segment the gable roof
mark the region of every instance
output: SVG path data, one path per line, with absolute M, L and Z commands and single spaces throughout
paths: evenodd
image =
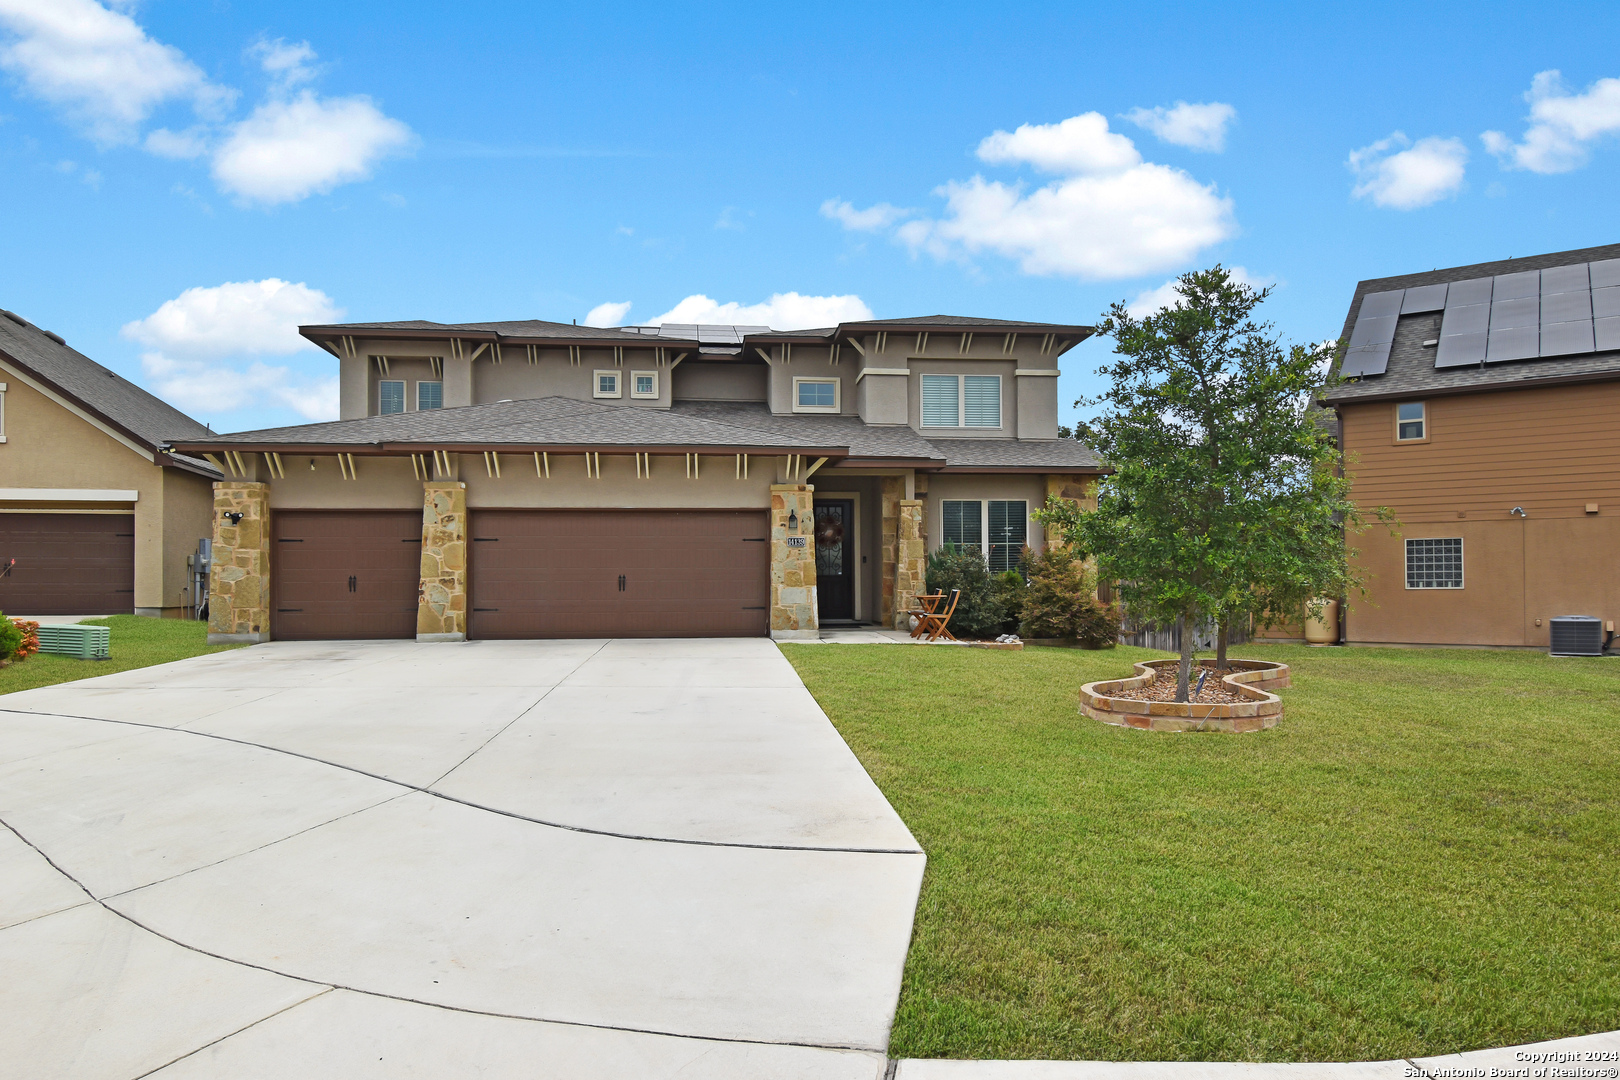
M 179 438 L 206 438 L 213 434 L 206 426 L 68 346 L 58 335 L 45 331 L 12 312 L 0 309 L 0 358 L 68 400 L 96 420 L 157 455 L 166 443 Z M 174 463 L 212 477 L 220 474 L 204 461 L 180 457 Z
M 1386 371 L 1331 388 L 1323 397 L 1329 403 L 1387 400 L 1419 394 L 1467 393 L 1555 383 L 1620 379 L 1620 350 L 1445 368 L 1435 368 L 1436 350 L 1422 342 L 1438 339 L 1441 322 L 1439 311 L 1398 316 Z M 1620 243 L 1360 281 L 1355 289 L 1341 336 L 1350 338 L 1366 295 L 1620 258 Z

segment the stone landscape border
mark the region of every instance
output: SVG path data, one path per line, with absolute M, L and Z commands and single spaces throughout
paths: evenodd
M 1160 670 L 1176 668 L 1177 659 L 1135 662 L 1137 674 L 1127 678 L 1086 683 L 1080 690 L 1080 711 L 1101 722 L 1144 730 L 1182 732 L 1186 731 L 1249 732 L 1273 727 L 1281 720 L 1283 711 L 1281 699 L 1268 691 L 1292 686 L 1288 665 L 1268 661 L 1228 659 L 1226 667 L 1239 669 L 1221 678 L 1228 690 L 1247 700 L 1236 703 L 1160 702 L 1110 696 L 1149 685 Z M 1198 667 L 1214 668 L 1214 660 L 1201 660 Z

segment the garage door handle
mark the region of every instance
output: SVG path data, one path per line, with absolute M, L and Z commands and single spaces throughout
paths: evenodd
M 356 591 L 357 587 L 357 580 L 356 576 L 352 575 L 348 579 L 348 591 L 352 593 Z
M 619 575 L 618 580 L 618 591 L 622 592 L 626 591 L 626 575 Z
M 297 608 L 277 608 L 278 613 L 301 612 L 305 609 Z

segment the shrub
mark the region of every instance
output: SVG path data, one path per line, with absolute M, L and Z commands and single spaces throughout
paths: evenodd
M 0 614 L 0 662 L 8 662 L 19 657 L 23 641 L 23 633 L 21 629 L 16 623 Z
M 1027 586 L 1023 575 L 1019 570 L 1009 569 L 995 576 L 994 583 L 996 594 L 1001 606 L 1003 615 L 1000 633 L 1016 633 L 1021 620 Z M 1028 549 L 1025 549 L 1024 558 L 1027 563 Z
M 1023 637 L 1072 639 L 1089 648 L 1110 648 L 1117 644 L 1122 617 L 1116 607 L 1100 603 L 1095 599 L 1096 581 L 1081 559 L 1064 547 L 1055 547 L 1029 559 L 1030 579 L 1023 595 L 1021 633 Z
M 930 593 L 948 593 L 954 588 L 962 591 L 948 629 L 959 638 L 993 638 L 1002 633 L 1007 616 L 1003 590 L 989 572 L 984 556 L 977 549 L 956 547 L 948 544 L 929 557 L 925 584 Z
M 40 624 L 36 621 L 18 620 L 7 620 L 12 622 L 19 630 L 21 634 L 21 642 L 16 652 L 15 659 L 24 660 L 39 651 L 39 645 L 38 632 Z

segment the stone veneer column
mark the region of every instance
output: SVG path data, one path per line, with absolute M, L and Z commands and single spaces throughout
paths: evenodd
M 880 484 L 881 522 L 880 545 L 881 571 L 881 585 L 879 609 L 879 623 L 886 626 L 897 626 L 897 609 L 895 599 L 896 574 L 899 554 L 898 544 L 899 532 L 900 504 L 904 494 L 904 479 L 900 477 L 883 477 Z
M 925 592 L 926 560 L 925 542 L 923 538 L 924 500 L 899 500 L 897 529 L 896 560 L 893 595 L 895 613 L 892 624 L 897 629 L 909 629 L 909 612 L 916 604 L 916 596 Z
M 416 640 L 422 642 L 465 641 L 467 627 L 467 520 L 465 483 L 453 481 L 424 482 L 423 531 Z
M 770 558 L 770 634 L 774 640 L 814 640 L 819 638 L 819 622 L 815 555 L 813 485 L 771 485 Z M 798 520 L 798 531 L 789 532 L 788 519 L 791 512 Z M 789 546 L 789 539 L 799 540 L 801 546 Z
M 270 556 L 269 485 L 262 482 L 226 481 L 214 483 L 214 516 L 209 591 L 209 644 L 259 643 L 270 639 Z M 235 523 L 225 514 L 241 514 Z
M 1078 504 L 1084 509 L 1096 509 L 1095 479 L 1080 475 L 1047 474 L 1045 478 L 1047 499 L 1055 496 Z M 1045 526 L 1045 543 L 1049 546 L 1059 546 L 1063 543 L 1060 529 L 1054 526 Z

